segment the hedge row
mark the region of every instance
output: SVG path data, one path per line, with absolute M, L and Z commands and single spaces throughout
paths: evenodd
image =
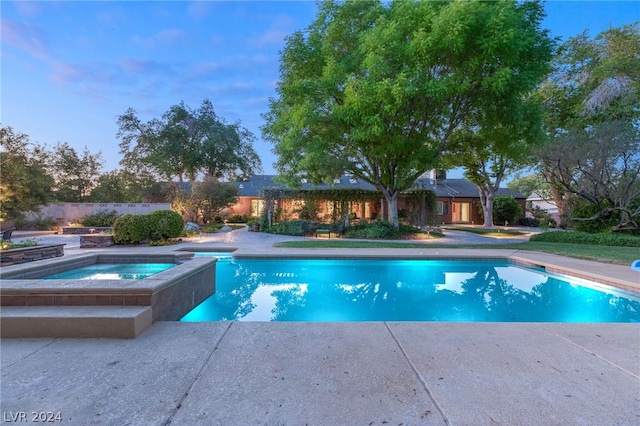
M 612 234 L 595 234 L 583 232 L 573 232 L 556 231 L 552 232 L 546 232 L 534 235 L 529 240 L 535 242 L 570 243 L 610 246 L 640 247 L 640 237 L 628 235 Z

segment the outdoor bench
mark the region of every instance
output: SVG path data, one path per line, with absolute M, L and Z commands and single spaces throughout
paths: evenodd
M 331 230 L 326 228 L 318 228 L 317 230 L 316 228 L 315 235 L 317 239 L 319 235 L 327 235 L 330 240 L 331 236 Z

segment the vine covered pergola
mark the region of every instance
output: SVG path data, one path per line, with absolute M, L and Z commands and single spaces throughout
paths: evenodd
M 385 220 L 384 196 L 380 191 L 357 188 L 294 188 L 272 187 L 261 189 L 261 197 L 265 203 L 263 215 L 263 224 L 270 227 L 276 219 L 278 206 L 282 205 L 282 200 L 292 200 L 297 199 L 306 202 L 332 202 L 334 207 L 332 213 L 331 222 L 349 226 L 349 216 L 350 208 L 353 203 L 362 203 L 366 202 L 381 203 L 381 214 L 379 219 Z M 401 198 L 404 202 L 407 213 L 406 218 L 412 224 L 422 226 L 435 223 L 436 209 L 436 195 L 433 191 L 417 187 L 413 187 L 401 194 Z

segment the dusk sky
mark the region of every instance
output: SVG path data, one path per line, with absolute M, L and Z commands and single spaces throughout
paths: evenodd
M 143 121 L 158 118 L 172 106 L 182 101 L 195 110 L 206 97 L 211 100 L 218 115 L 230 123 L 238 120 L 258 138 L 255 148 L 261 157 L 265 174 L 274 174 L 271 145 L 262 141 L 259 129 L 263 122 L 259 115 L 267 111 L 268 97 L 274 96 L 279 73 L 279 51 L 283 48 L 285 36 L 308 25 L 315 17 L 316 3 L 308 1 L 221 2 L 215 1 L 174 2 L 58 1 L 4 1 L 0 2 L 1 28 L 1 88 L 0 123 L 30 136 L 31 141 L 53 146 L 58 142 L 67 142 L 81 152 L 86 145 L 92 153 L 101 152 L 105 160 L 104 172 L 118 168 L 117 117 L 133 107 Z M 606 29 L 640 21 L 640 1 L 551 1 L 546 3 L 547 17 L 543 25 L 554 35 L 566 39 L 587 29 L 592 37 Z

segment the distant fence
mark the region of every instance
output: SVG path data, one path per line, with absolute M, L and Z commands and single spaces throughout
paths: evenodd
M 118 215 L 127 214 L 147 214 L 157 210 L 170 210 L 172 204 L 168 203 L 57 203 L 48 205 L 42 208 L 39 213 L 29 215 L 30 220 L 37 217 L 52 217 L 59 225 L 70 223 L 88 215 L 103 211 L 116 211 Z

